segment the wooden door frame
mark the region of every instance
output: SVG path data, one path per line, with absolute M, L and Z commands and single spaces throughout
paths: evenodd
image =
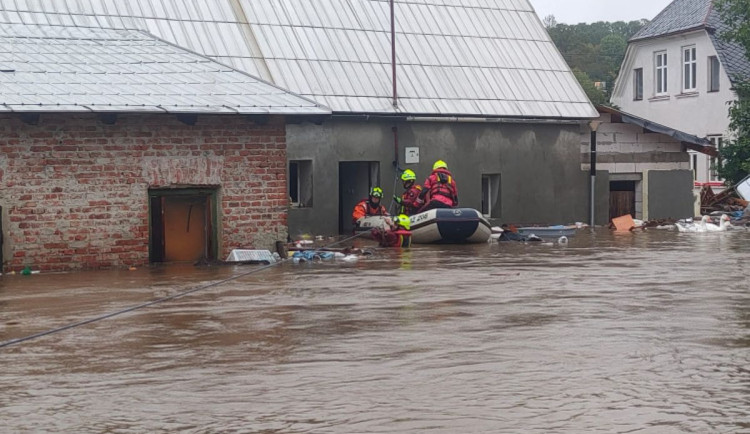
M 218 246 L 219 242 L 218 231 L 219 227 L 218 220 L 218 188 L 194 187 L 187 188 L 169 188 L 149 189 L 148 194 L 149 238 L 149 262 L 162 262 L 153 260 L 156 256 L 153 237 L 154 233 L 153 225 L 152 206 L 152 198 L 160 198 L 163 200 L 168 197 L 205 197 L 210 203 L 207 208 L 210 242 L 206 243 L 208 250 L 208 259 L 218 259 Z

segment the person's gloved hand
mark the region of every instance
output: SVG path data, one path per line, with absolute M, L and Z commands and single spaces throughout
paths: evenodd
M 403 201 L 404 200 L 400 197 L 394 195 L 393 198 L 395 202 L 399 205 L 402 205 Z

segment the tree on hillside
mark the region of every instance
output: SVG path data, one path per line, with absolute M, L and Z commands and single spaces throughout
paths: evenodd
M 554 15 L 547 15 L 543 20 L 542 22 L 545 28 L 549 29 L 553 28 L 558 24 Z
M 732 102 L 729 110 L 731 137 L 725 144 L 720 151 L 722 163 L 717 169 L 720 176 L 725 179 L 727 183 L 734 184 L 740 181 L 750 173 L 750 77 L 734 77 L 737 100 Z M 722 18 L 731 29 L 720 34 L 725 40 L 738 43 L 744 48 L 746 56 L 750 59 L 750 0 L 717 0 L 716 5 L 719 9 Z
M 596 105 L 606 105 L 608 101 L 606 94 L 595 86 L 594 81 L 589 77 L 587 73 L 576 68 L 571 70 L 592 103 Z
M 553 16 L 545 18 L 545 23 L 554 23 L 554 26 L 546 26 L 549 34 L 570 67 L 579 71 L 577 77 L 582 78 L 581 72 L 592 82 L 605 82 L 607 86 L 605 92 L 595 93 L 596 99 L 602 93 L 606 103 L 622 62 L 627 46 L 627 40 L 633 35 L 647 22 L 646 20 L 626 22 L 598 22 L 589 24 L 583 23 L 572 25 L 557 23 Z M 588 84 L 581 82 L 582 86 L 586 88 Z

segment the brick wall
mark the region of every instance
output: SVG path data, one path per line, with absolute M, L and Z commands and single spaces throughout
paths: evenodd
M 217 187 L 219 194 L 219 258 L 224 258 L 232 248 L 271 248 L 274 240 L 285 240 L 287 235 L 286 156 L 285 127 L 282 119 L 272 118 L 266 125 L 256 125 L 245 116 L 199 116 L 195 125 L 186 125 L 171 115 L 120 115 L 114 125 L 103 124 L 95 115 L 43 114 L 37 125 L 28 125 L 11 115 L 0 115 L 0 204 L 3 208 L 5 270 L 19 270 L 28 265 L 37 270 L 48 271 L 140 265 L 149 262 L 148 188 L 191 187 Z

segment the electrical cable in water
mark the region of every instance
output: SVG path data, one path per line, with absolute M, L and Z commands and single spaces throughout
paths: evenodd
M 238 275 L 216 282 L 181 292 L 120 310 L 56 328 L 19 338 L 8 340 L 10 341 L 0 342 L 0 348 L 3 348 L 29 341 L 93 323 L 158 304 L 180 298 L 193 293 L 219 286 L 226 283 L 266 270 L 284 262 L 278 261 Z M 367 233 L 366 231 L 347 238 L 313 250 L 316 251 L 331 247 L 354 239 Z

